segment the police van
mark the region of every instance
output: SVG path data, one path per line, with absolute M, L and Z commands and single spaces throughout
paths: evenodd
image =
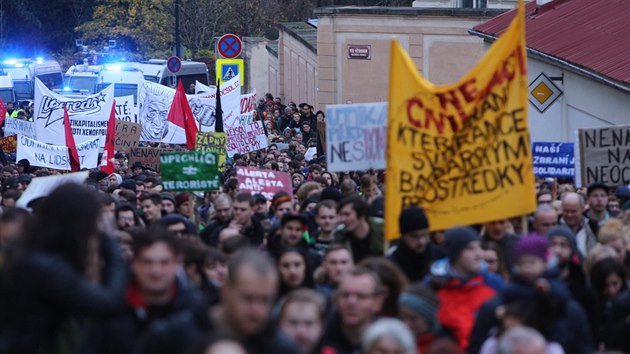
M 110 64 L 104 65 L 102 69 L 98 74 L 96 89 L 96 93 L 106 88 L 111 84 L 114 84 L 114 97 L 120 97 L 134 95 L 134 103 L 137 103 L 137 96 L 138 86 L 143 82 L 144 78 L 143 72 L 130 63 L 123 63 L 121 64 Z
M 0 98 L 5 104 L 8 102 L 16 102 L 17 100 L 15 92 L 12 78 L 6 74 L 0 73 Z
M 175 87 L 180 78 L 186 90 L 192 82 L 193 85 L 197 80 L 205 85 L 209 85 L 209 74 L 207 65 L 202 62 L 186 61 L 182 61 L 180 70 L 175 74 L 170 72 L 167 67 L 167 60 L 159 59 L 151 59 L 147 61 L 138 63 L 133 63 L 134 66 L 143 72 L 145 80 L 171 87 Z
M 73 65 L 66 71 L 63 92 L 64 95 L 90 95 L 96 93 L 96 91 L 98 80 L 98 75 L 102 69 L 101 65 L 89 65 L 86 60 L 83 64 Z
M 62 89 L 63 85 L 63 75 L 59 63 L 54 60 L 44 60 L 42 57 L 35 60 L 29 59 L 9 59 L 3 61 L 1 69 L 12 78 L 17 100 L 21 101 L 26 100 L 32 100 L 34 97 L 34 88 L 35 78 L 41 80 L 49 89 L 54 90 Z

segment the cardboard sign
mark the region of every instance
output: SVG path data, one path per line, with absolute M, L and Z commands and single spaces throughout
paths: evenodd
M 215 153 L 211 152 L 189 151 L 181 152 L 165 152 L 160 155 L 160 159 L 162 182 L 166 191 L 203 191 L 218 190 L 220 187 L 218 163 L 218 159 Z
M 387 163 L 385 202 L 385 235 L 388 240 L 399 237 L 399 216 L 404 208 L 413 205 L 423 206 L 429 220 L 431 231 L 444 230 L 455 226 L 481 223 L 521 216 L 534 211 L 536 207 L 533 165 L 527 116 L 528 98 L 527 56 L 525 50 L 525 12 L 523 4 L 519 0 L 519 9 L 508 29 L 496 40 L 477 64 L 457 82 L 442 86 L 434 85 L 421 75 L 413 60 L 398 41 L 392 40 L 390 66 L 388 114 Z
M 138 145 L 142 128 L 141 124 L 134 123 L 129 121 L 123 121 L 116 119 L 116 131 L 115 136 L 114 147 L 116 151 L 129 152 L 131 148 L 136 148 Z
M 602 183 L 608 186 L 613 186 L 626 185 L 630 184 L 630 125 L 623 126 L 612 126 L 599 128 L 581 129 L 578 130 L 580 169 L 581 182 L 584 187 L 594 182 Z
M 353 171 L 363 171 L 371 169 L 385 169 L 385 154 L 387 131 L 387 102 L 381 103 L 372 103 L 333 105 L 327 106 L 327 130 L 326 134 L 327 150 L 327 162 L 328 170 L 332 172 Z
M 204 152 L 213 152 L 218 155 L 219 162 L 219 166 L 223 166 L 225 164 L 227 157 L 227 152 L 226 148 L 227 140 L 227 136 L 225 133 L 209 132 L 206 133 L 202 132 L 198 132 L 196 142 L 196 150 Z
M 149 147 L 139 147 L 135 148 L 131 148 L 129 155 L 129 165 L 130 169 L 134 163 L 139 162 L 146 168 L 148 168 L 157 172 L 160 172 L 160 157 L 161 153 L 166 152 L 173 151 L 170 149 L 165 149 Z
M 0 145 L 5 153 L 15 153 L 17 150 L 17 137 L 16 135 L 13 135 L 1 138 L 0 139 Z
M 237 177 L 240 191 L 247 193 L 264 195 L 267 200 L 271 200 L 276 193 L 282 191 L 292 195 L 292 188 L 291 177 L 288 173 L 262 169 L 239 167 L 237 169 Z
M 533 142 L 532 150 L 533 150 L 534 175 L 541 177 L 574 178 L 575 176 L 574 143 L 569 143 L 537 142 Z

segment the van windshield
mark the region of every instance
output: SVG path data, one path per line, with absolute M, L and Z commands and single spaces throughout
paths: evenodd
M 4 103 L 11 102 L 15 102 L 15 98 L 14 95 L 13 90 L 7 89 L 0 89 L 0 97 Z
M 45 74 L 36 76 L 39 80 L 41 80 L 48 89 L 52 90 L 57 89 L 61 89 L 63 86 L 63 78 L 61 73 L 53 73 L 49 74 Z
M 91 77 L 89 76 L 71 76 L 68 81 L 68 86 L 70 90 L 75 91 L 88 90 L 89 93 L 95 93 L 97 78 L 96 76 Z

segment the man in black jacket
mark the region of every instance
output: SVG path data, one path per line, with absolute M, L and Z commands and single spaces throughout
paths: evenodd
M 287 337 L 277 330 L 271 321 L 271 313 L 278 289 L 278 279 L 277 270 L 272 259 L 264 253 L 250 249 L 244 250 L 231 259 L 228 268 L 228 279 L 221 289 L 221 303 L 213 308 L 191 312 L 183 312 L 162 321 L 155 323 L 142 341 L 142 345 L 136 352 L 140 354 L 160 354 L 187 353 L 201 339 L 212 333 L 220 333 L 232 337 L 244 346 L 249 354 L 290 354 L 299 353 L 300 349 Z
M 416 206 L 411 206 L 404 209 L 399 218 L 399 227 L 401 236 L 395 249 L 389 257 L 389 259 L 396 263 L 405 274 L 411 282 L 419 281 L 423 279 L 428 272 L 431 264 L 441 256 L 445 256 L 445 254 L 432 245 L 430 239 L 429 222 L 423 209 Z
M 81 353 L 107 354 L 112 353 L 122 354 L 137 352 L 149 331 L 151 326 L 160 321 L 167 321 L 184 313 L 195 313 L 203 305 L 200 295 L 197 291 L 186 285 L 186 281 L 178 275 L 180 251 L 177 240 L 170 234 L 163 230 L 155 229 L 150 236 L 147 232 L 137 237 L 134 243 L 134 258 L 131 265 L 133 277 L 127 288 L 126 307 L 123 313 L 107 320 L 101 320 L 87 325 L 81 347 Z

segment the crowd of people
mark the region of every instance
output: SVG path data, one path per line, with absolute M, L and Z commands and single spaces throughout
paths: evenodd
M 211 354 L 300 353 L 311 354 L 450 353 L 495 354 L 629 352 L 630 291 L 627 287 L 630 268 L 630 188 L 626 185 L 613 190 L 597 183 L 581 189 L 555 180 L 537 179 L 537 195 L 538 207 L 533 215 L 433 231 L 424 210 L 416 205 L 403 209 L 398 221 L 401 237 L 390 243 L 383 240 L 384 171 L 333 173 L 326 170 L 325 159 L 321 152 L 308 161 L 303 150 L 321 145 L 325 116 L 307 104 L 285 106 L 268 94 L 259 107 L 270 136 L 269 149 L 231 157 L 221 171 L 222 190 L 176 194 L 164 190 L 159 174 L 138 163 L 129 166 L 125 154 L 117 154 L 114 174 L 93 170 L 84 184 L 62 184 L 47 196 L 28 202 L 28 210 L 14 206 L 33 178 L 60 173 L 49 169 L 32 167 L 29 161 L 8 162 L 2 169 L 2 212 L 0 216 L 0 353 L 172 353 Z M 293 193 L 277 192 L 272 198 L 240 192 L 236 172 L 239 165 L 291 172 Z

